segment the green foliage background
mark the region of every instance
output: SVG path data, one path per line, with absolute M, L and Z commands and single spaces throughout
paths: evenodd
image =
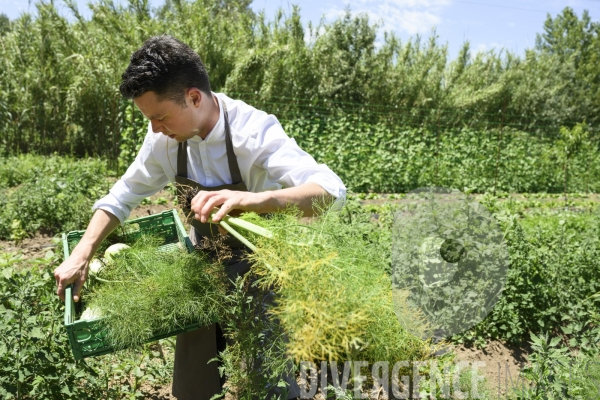
M 92 3 L 93 16 L 88 21 L 80 15 L 74 2 L 67 1 L 70 17 L 59 14 L 52 2 L 37 1 L 37 14 L 3 22 L 0 41 L 0 154 L 32 153 L 106 157 L 111 169 L 121 173 L 133 158 L 148 127 L 141 114 L 118 94 L 119 79 L 132 53 L 148 36 L 169 33 L 190 44 L 202 57 L 210 74 L 212 88 L 277 115 L 291 135 L 320 161 L 330 164 L 355 191 L 401 192 L 428 184 L 489 190 L 558 192 L 564 189 L 564 170 L 556 162 L 560 129 L 586 120 L 589 134 L 579 154 L 570 156 L 569 191 L 597 190 L 598 124 L 600 116 L 599 25 L 585 13 L 579 17 L 569 7 L 556 17 L 548 17 L 534 47 L 521 56 L 504 51 L 473 54 L 466 42 L 455 60 L 448 58 L 447 47 L 435 35 L 426 42 L 417 37 L 403 43 L 391 33 L 384 33 L 364 15 L 347 14 L 330 23 L 303 24 L 296 8 L 288 16 L 280 12 L 271 19 L 251 11 L 249 0 L 170 0 L 158 10 L 152 10 L 146 0 L 130 0 L 124 7 L 105 0 Z M 374 46 L 378 37 L 383 37 L 381 46 Z
M 75 159 L 67 157 L 53 156 L 46 157 L 29 155 L 0 158 L 0 239 L 20 240 L 38 231 L 54 234 L 64 231 L 77 230 L 85 227 L 91 217 L 91 208 L 95 200 L 105 195 L 109 187 L 105 162 L 99 159 Z
M 383 123 L 369 124 L 357 117 L 347 116 L 333 119 L 315 120 L 294 120 L 283 124 L 287 132 L 318 160 L 330 166 L 351 189 L 357 192 L 403 193 L 419 187 L 434 186 L 468 189 L 478 192 L 498 191 L 515 192 L 561 192 L 564 187 L 564 153 L 554 140 L 538 138 L 524 132 L 512 129 L 490 129 L 484 132 L 466 127 L 452 131 L 441 132 L 424 128 L 406 128 L 400 131 L 396 131 Z M 599 155 L 589 138 L 576 155 L 570 157 L 568 191 L 595 192 L 599 190 L 600 172 L 597 162 Z
M 598 210 L 591 214 L 551 212 L 522 219 L 503 206 L 495 215 L 505 233 L 510 257 L 510 266 L 507 283 L 500 299 L 486 319 L 474 328 L 461 335 L 460 341 L 478 341 L 482 343 L 490 339 L 500 339 L 517 343 L 528 339 L 529 332 L 547 332 L 555 336 L 562 336 L 563 344 L 586 352 L 597 351 L 600 340 L 600 314 L 595 302 L 588 297 L 600 291 L 600 269 L 598 263 L 600 244 L 598 233 Z
M 272 19 L 251 12 L 249 0 L 169 0 L 160 10 L 151 10 L 147 0 L 131 0 L 123 7 L 104 0 L 92 3 L 93 17 L 88 21 L 79 15 L 74 2 L 67 1 L 72 17 L 60 15 L 51 1 L 37 1 L 37 13 L 10 21 L 0 14 L 0 227 L 0 238 L 18 240 L 38 230 L 63 231 L 82 228 L 88 222 L 92 202 L 107 191 L 109 170 L 121 173 L 136 154 L 148 126 L 140 113 L 117 93 L 120 77 L 132 52 L 149 36 L 168 32 L 191 45 L 206 63 L 213 88 L 275 114 L 300 146 L 336 171 L 350 188 L 358 192 L 404 192 L 421 186 L 436 185 L 482 192 L 599 192 L 600 24 L 567 8 L 558 16 L 548 17 L 534 47 L 520 56 L 505 51 L 473 54 L 467 42 L 453 61 L 439 39 L 402 41 L 385 32 L 381 46 L 374 46 L 382 31 L 365 16 L 346 15 L 333 22 L 314 26 L 303 24 L 296 9 L 291 15 L 278 14 Z M 597 359 L 600 317 L 589 296 L 600 291 L 598 215 L 553 211 L 528 216 L 521 205 L 499 206 L 492 197 L 483 200 L 503 226 L 511 253 L 511 267 L 505 294 L 485 321 L 453 340 L 483 344 L 493 338 L 522 342 L 532 337 L 537 363 L 564 356 L 560 346 Z M 0 394 L 28 398 L 135 397 L 149 365 L 144 358 L 134 362 L 121 356 L 98 362 L 98 375 L 71 361 L 60 323 L 61 313 L 48 266 L 38 271 L 33 260 L 17 272 L 13 255 L 2 253 L 0 351 Z M 560 366 L 531 380 L 550 381 L 568 373 Z M 170 363 L 147 372 L 163 382 L 170 378 Z M 582 122 L 587 122 L 585 133 L 570 141 Z M 385 228 L 385 210 L 375 209 L 381 215 L 379 228 Z M 590 382 L 580 390 L 594 391 Z M 69 157 L 63 162 L 55 153 Z

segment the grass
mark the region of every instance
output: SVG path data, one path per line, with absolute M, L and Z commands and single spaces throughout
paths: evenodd
M 583 388 L 582 391 L 582 395 L 583 399 L 600 399 L 600 355 L 596 355 L 595 357 L 590 356 L 584 361 L 586 368 L 585 378 L 583 380 L 582 384 Z

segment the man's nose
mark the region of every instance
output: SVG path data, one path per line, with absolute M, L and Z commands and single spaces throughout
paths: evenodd
M 163 131 L 163 127 L 159 123 L 155 121 L 151 121 L 151 123 L 152 129 L 154 133 L 159 133 Z

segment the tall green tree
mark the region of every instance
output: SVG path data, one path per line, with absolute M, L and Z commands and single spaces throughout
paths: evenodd
M 536 49 L 554 54 L 560 57 L 561 61 L 568 61 L 572 56 L 577 68 L 589 62 L 593 49 L 593 45 L 594 41 L 598 40 L 598 23 L 592 22 L 588 11 L 585 10 L 580 19 L 571 7 L 566 7 L 562 12 L 554 18 L 548 14 L 543 27 L 544 32 L 536 36 Z
M 562 13 L 553 18 L 549 14 L 543 26 L 544 32 L 536 36 L 536 49 L 540 53 L 545 53 L 555 57 L 563 67 L 563 71 L 569 71 L 562 77 L 565 84 L 558 94 L 564 98 L 560 101 L 579 113 L 587 116 L 587 122 L 593 126 L 600 122 L 600 23 L 592 21 L 587 10 L 583 12 L 580 19 L 570 7 L 566 7 Z
M 587 121 L 591 139 L 596 138 L 600 121 L 600 54 L 599 25 L 585 13 L 579 18 L 569 7 L 555 17 L 548 16 L 535 48 L 527 50 L 524 58 L 503 50 L 474 54 L 466 42 L 455 61 L 448 58 L 448 48 L 434 32 L 427 41 L 418 36 L 402 42 L 392 33 L 384 32 L 366 16 L 348 11 L 333 22 L 322 21 L 315 26 L 301 22 L 299 6 L 289 13 L 279 12 L 272 18 L 252 12 L 249 0 L 169 0 L 159 9 L 151 9 L 149 0 L 132 0 L 119 4 L 106 0 L 91 2 L 92 18 L 87 20 L 80 15 L 73 0 L 64 0 L 76 18 L 65 18 L 49 0 L 38 0 L 36 15 L 23 15 L 9 24 L 0 40 L 0 153 L 56 152 L 78 155 L 103 155 L 118 161 L 120 152 L 131 157 L 147 129 L 141 114 L 118 94 L 120 75 L 127 65 L 131 54 L 149 36 L 168 33 L 188 43 L 205 61 L 213 90 L 228 93 L 276 115 L 283 121 L 306 120 L 316 131 L 326 131 L 333 119 L 358 117 L 363 123 L 389 125 L 391 138 L 405 128 L 417 128 L 436 132 L 435 143 L 444 143 L 440 133 L 458 131 L 464 127 L 485 132 L 491 129 L 516 128 L 545 139 L 558 140 L 561 125 L 571 128 L 581 121 Z
M 2 13 L 0 13 L 0 35 L 2 35 L 9 31 L 10 27 L 10 20 L 6 14 Z

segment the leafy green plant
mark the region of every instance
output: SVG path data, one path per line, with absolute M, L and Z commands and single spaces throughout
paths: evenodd
M 0 167 L 0 188 L 11 188 L 30 180 L 38 173 L 40 173 L 44 168 L 47 158 L 31 154 L 22 154 L 22 155 L 3 158 Z
M 597 354 L 594 356 L 589 356 L 583 359 L 580 363 L 580 367 L 581 391 L 582 398 L 587 399 L 595 399 L 600 397 L 600 362 Z
M 5 272 L 3 273 L 8 275 L 12 274 L 13 269 L 13 265 L 14 265 L 24 260 L 24 256 L 20 253 L 16 252 L 2 252 L 0 255 L 0 267 L 4 268 Z
M 206 256 L 199 253 L 188 254 L 185 250 L 177 248 L 169 250 L 158 248 L 162 241 L 148 236 L 142 236 L 131 248 L 124 250 L 113 256 L 114 259 L 93 276 L 94 284 L 90 287 L 88 307 L 101 316 L 101 323 L 105 328 L 110 342 L 117 348 L 139 345 L 158 332 L 165 333 L 196 322 L 202 325 L 208 325 L 219 319 L 223 312 L 223 299 L 225 288 L 225 280 L 222 265 L 210 261 Z
M 502 210 L 502 205 L 496 204 L 497 209 L 495 215 L 504 230 L 510 257 L 510 265 L 507 282 L 502 296 L 488 317 L 478 325 L 454 339 L 460 341 L 476 341 L 482 346 L 490 339 L 502 339 L 517 343 L 526 338 L 530 333 L 557 332 L 567 335 L 569 347 L 586 351 L 594 351 L 600 342 L 600 329 L 597 310 L 589 305 L 589 297 L 597 293 L 600 287 L 600 270 L 597 265 L 600 254 L 600 243 L 598 239 L 598 216 L 594 214 L 568 213 L 561 211 L 551 211 L 521 217 L 506 210 Z
M 7 399 L 58 399 L 105 398 L 117 399 L 128 398 L 143 398 L 144 394 L 140 387 L 143 382 L 165 385 L 169 382 L 172 369 L 172 351 L 161 357 L 156 350 L 156 345 L 146 346 L 135 355 L 123 353 L 103 357 L 85 362 L 77 362 L 73 360 L 67 336 L 62 325 L 65 308 L 55 295 L 56 287 L 52 272 L 59 258 L 50 252 L 44 258 L 28 260 L 15 253 L 0 253 L 0 317 L 2 321 L 0 325 L 0 397 Z
M 529 363 L 522 372 L 526 380 L 523 386 L 513 388 L 517 399 L 560 399 L 564 398 L 583 399 L 593 399 L 600 396 L 600 364 L 597 352 L 587 355 L 571 353 L 568 347 L 561 346 L 561 337 L 551 338 L 547 333 L 539 335 L 531 334 L 532 353 L 529 357 Z
M 95 159 L 77 160 L 55 156 L 47 157 L 26 157 L 23 169 L 18 177 L 10 171 L 4 176 L 8 185 L 18 185 L 12 188 L 0 189 L 0 222 L 0 238 L 20 240 L 40 230 L 48 231 L 52 233 L 80 229 L 86 225 L 91 216 L 91 207 L 94 201 L 106 193 L 108 186 L 106 166 L 102 160 Z
M 234 393 L 239 400 L 250 400 L 256 398 L 266 398 L 268 393 L 276 389 L 283 393 L 287 390 L 286 382 L 280 378 L 285 371 L 294 373 L 294 366 L 286 355 L 286 343 L 285 335 L 280 324 L 275 320 L 268 317 L 268 308 L 273 299 L 273 294 L 268 291 L 258 289 L 250 276 L 246 275 L 242 278 L 238 278 L 233 284 L 233 288 L 223 299 L 226 306 L 226 311 L 220 324 L 223 331 L 228 340 L 227 348 L 218 357 L 222 362 L 221 375 L 227 376 L 228 384 L 222 393 Z
M 532 353 L 529 360 L 531 365 L 525 368 L 523 372 L 524 376 L 530 381 L 530 386 L 517 389 L 518 399 L 541 399 L 566 398 L 568 393 L 568 387 L 566 383 L 570 377 L 565 374 L 568 369 L 570 361 L 568 353 L 569 349 L 565 347 L 558 347 L 561 341 L 560 337 L 550 338 L 547 332 L 539 336 L 532 333 L 531 336 Z
M 568 188 L 568 178 L 569 166 L 571 158 L 580 151 L 581 148 L 588 135 L 586 123 L 578 123 L 571 130 L 563 126 L 560 130 L 560 139 L 557 143 L 558 148 L 563 148 L 564 168 L 564 184 L 565 206 L 568 202 L 567 196 Z
M 125 123 L 125 127 L 121 132 L 121 139 L 119 147 L 118 168 L 121 171 L 125 171 L 128 166 L 133 162 L 143 143 L 147 130 L 147 124 L 143 116 L 135 106 L 133 103 L 128 103 L 125 109 L 125 114 L 123 118 Z
M 468 368 L 460 372 L 458 382 L 460 391 L 463 393 L 468 393 L 464 400 L 479 399 L 496 400 L 493 394 L 493 390 L 489 388 L 489 382 L 479 376 L 475 377 L 473 375 L 473 369 Z M 477 394 L 475 394 L 473 383 L 474 378 L 478 380 L 477 385 Z M 441 397 L 441 393 L 437 393 L 439 399 Z M 455 391 L 456 394 L 456 388 Z

